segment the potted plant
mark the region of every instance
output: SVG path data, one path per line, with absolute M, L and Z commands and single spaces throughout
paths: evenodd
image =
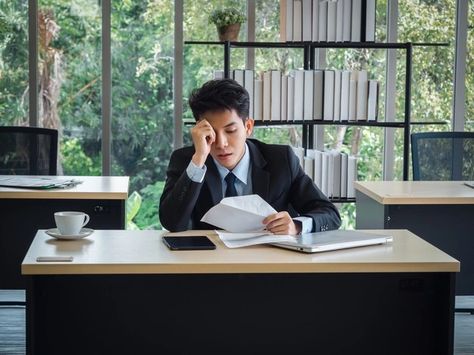
M 226 8 L 222 9 L 218 9 L 211 12 L 209 19 L 209 23 L 215 24 L 218 32 L 219 40 L 222 41 L 237 41 L 240 29 L 240 25 L 246 21 L 246 16 L 240 11 L 234 8 Z

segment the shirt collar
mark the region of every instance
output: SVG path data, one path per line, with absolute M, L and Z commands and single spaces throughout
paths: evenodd
M 247 185 L 248 178 L 248 174 L 250 167 L 250 155 L 247 143 L 245 143 L 245 150 L 244 154 L 241 159 L 231 172 L 242 182 Z M 213 158 L 215 164 L 219 173 L 221 180 L 224 180 L 229 172 L 229 170 L 220 164 Z

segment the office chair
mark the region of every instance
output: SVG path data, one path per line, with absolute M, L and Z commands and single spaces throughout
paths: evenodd
M 32 127 L 24 127 L 4 126 L 0 128 L 0 175 L 56 175 L 57 171 L 58 130 L 50 129 Z M 17 295 L 14 291 L 5 291 L 8 293 L 1 295 L 0 306 L 25 306 L 26 302 L 21 299 L 21 295 Z M 4 299 L 13 293 L 14 299 L 10 300 Z
M 411 134 L 413 180 L 460 181 L 458 180 L 474 181 L 474 132 L 425 132 Z
M 34 127 L 20 127 L 6 126 L 0 128 L 0 175 L 56 175 L 57 169 L 58 131 L 53 129 L 40 128 Z

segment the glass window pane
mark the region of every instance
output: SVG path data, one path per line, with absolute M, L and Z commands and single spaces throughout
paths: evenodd
M 29 120 L 28 115 L 28 0 L 0 0 L 0 125 L 28 125 Z
M 127 228 L 159 229 L 158 206 L 166 174 L 166 170 L 171 152 L 173 140 L 173 74 L 174 38 L 173 34 L 174 2 L 170 0 L 162 1 L 151 0 L 147 1 L 118 1 L 112 1 L 112 158 L 112 174 L 130 176 L 130 192 L 135 195 L 130 200 L 130 210 L 138 209 L 138 213 L 133 216 L 133 224 L 129 224 Z
M 39 125 L 48 128 L 57 128 L 60 132 L 60 154 L 58 174 L 73 175 L 101 175 L 101 169 L 101 8 L 96 0 L 74 0 L 70 1 L 50 0 L 39 0 L 38 26 L 39 54 L 38 62 L 39 84 L 38 93 Z

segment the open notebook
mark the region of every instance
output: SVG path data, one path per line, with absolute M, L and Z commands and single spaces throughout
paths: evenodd
M 352 230 L 335 230 L 323 232 L 302 234 L 302 235 L 296 237 L 295 241 L 287 241 L 280 243 L 272 243 L 272 245 L 293 250 L 310 253 L 322 252 L 342 249 L 374 245 L 387 243 L 394 239 L 390 236 Z

